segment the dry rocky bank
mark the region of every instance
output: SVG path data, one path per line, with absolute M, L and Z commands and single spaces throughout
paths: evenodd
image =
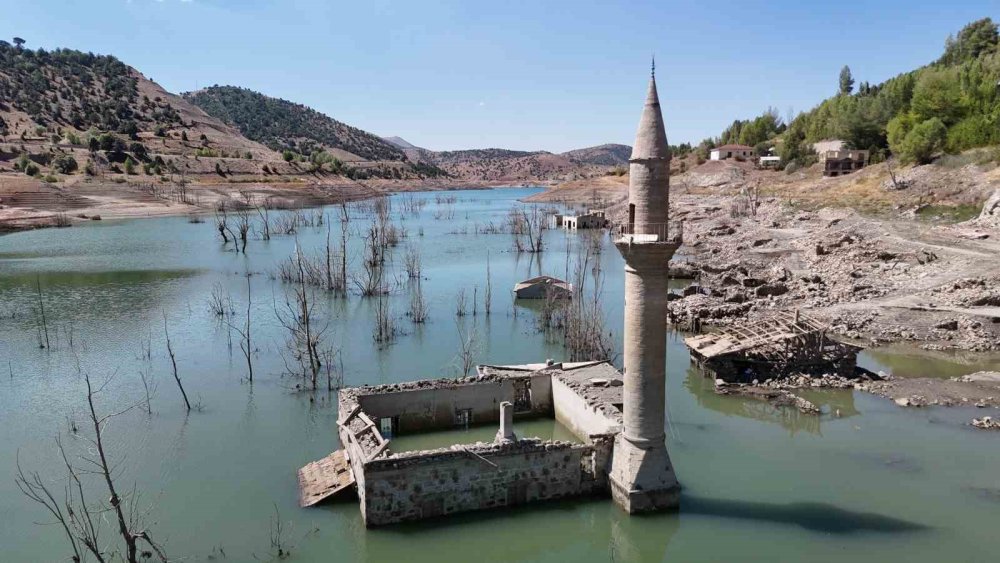
M 1000 351 L 1000 174 L 995 166 L 915 167 L 895 172 L 907 182 L 901 191 L 890 183 L 887 170 L 873 167 L 852 176 L 823 179 L 815 169 L 793 174 L 759 171 L 742 164 L 708 163 L 672 179 L 672 219 L 683 231 L 684 243 L 670 268 L 676 277 L 690 280 L 690 285 L 671 296 L 669 319 L 680 329 L 702 329 L 744 322 L 777 310 L 798 310 L 826 322 L 839 337 L 870 348 L 900 341 L 929 350 Z M 852 388 L 891 398 L 901 406 L 944 405 L 1000 406 L 1000 379 L 916 379 L 877 377 L 841 381 L 835 377 L 801 378 L 748 386 L 719 385 L 719 393 L 748 395 L 812 412 L 816 407 L 791 393 L 791 389 L 818 387 Z M 622 212 L 628 177 L 606 177 L 594 182 L 580 181 L 565 184 L 531 199 L 583 207 L 603 203 L 613 217 Z M 929 207 L 966 208 L 982 205 L 980 214 L 961 223 L 929 219 L 921 211 Z M 996 428 L 994 419 L 975 423 L 978 428 Z M 862 212 L 847 206 L 866 201 Z

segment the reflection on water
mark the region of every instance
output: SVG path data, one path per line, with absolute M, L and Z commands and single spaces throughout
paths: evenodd
M 493 442 L 499 425 L 477 425 L 466 428 L 398 435 L 392 438 L 389 447 L 390 451 L 395 453 L 407 451 L 425 450 L 448 447 L 454 444 L 468 444 L 478 442 Z M 580 441 L 571 431 L 554 419 L 542 418 L 540 419 L 515 420 L 514 431 L 517 438 L 539 438 L 545 440 L 556 440 L 576 442 Z
M 779 425 L 793 435 L 801 431 L 817 435 L 821 434 L 821 423 L 831 413 L 841 419 L 861 414 L 854 406 L 854 395 L 852 390 L 824 389 L 795 390 L 794 393 L 810 401 L 822 409 L 823 415 L 806 414 L 793 407 L 777 407 L 767 401 L 753 398 L 729 395 L 719 395 L 714 392 L 714 380 L 693 364 L 688 369 L 684 386 L 696 399 L 700 406 L 730 416 L 736 416 Z
M 897 345 L 867 349 L 860 354 L 858 360 L 860 366 L 876 372 L 883 371 L 901 377 L 916 377 L 951 378 L 979 371 L 1000 371 L 1000 355 L 993 353 L 975 353 L 960 351 L 935 351 Z
M 125 483 L 134 481 L 153 505 L 151 524 L 173 557 L 203 560 L 224 550 L 233 561 L 268 560 L 270 520 L 278 509 L 296 561 L 456 561 L 479 560 L 582 561 L 745 560 L 822 560 L 889 561 L 990 560 L 1000 548 L 994 529 L 997 504 L 979 492 L 1000 490 L 995 470 L 1000 458 L 995 436 L 971 431 L 965 426 L 974 409 L 900 409 L 885 400 L 849 391 L 803 391 L 824 410 L 818 418 L 745 398 L 715 396 L 711 381 L 692 370 L 686 349 L 676 333 L 668 339 L 668 446 L 684 491 L 680 513 L 627 518 L 607 499 L 585 499 L 454 517 L 379 530 L 365 530 L 356 503 L 335 503 L 308 511 L 297 508 L 296 469 L 337 449 L 335 394 L 297 392 L 283 360 L 285 335 L 273 315 L 287 288 L 269 274 L 298 245 L 309 253 L 325 247 L 326 228 L 302 228 L 297 235 L 250 241 L 245 256 L 221 245 L 211 224 L 191 224 L 179 217 L 104 222 L 62 230 L 33 231 L 0 238 L 0 445 L 0 561 L 56 561 L 67 555 L 51 528 L 32 524 L 45 517 L 14 487 L 15 458 L 60 480 L 52 439 L 58 434 L 74 453 L 86 445 L 68 431 L 71 421 L 81 421 L 83 389 L 77 366 L 98 380 L 114 375 L 99 398 L 99 408 L 110 412 L 144 398 L 140 371 L 155 382 L 151 415 L 135 410 L 115 421 L 107 431 Z M 373 340 L 374 302 L 357 297 L 316 299 L 318 313 L 330 322 L 329 341 L 340 350 L 349 386 L 455 375 L 460 331 L 479 333 L 478 362 L 498 364 L 526 363 L 565 357 L 559 339 L 539 333 L 534 308 L 513 303 L 513 284 L 541 273 L 564 277 L 585 238 L 559 230 L 545 232 L 547 251 L 533 256 L 512 253 L 510 235 L 476 234 L 473 224 L 501 223 L 516 200 L 537 189 L 450 192 L 457 202 L 439 202 L 434 193 L 396 196 L 394 217 L 410 234 L 392 256 L 397 288 L 387 300 L 401 334 L 391 346 L 376 347 Z M 248 386 L 237 336 L 207 308 L 207 297 L 218 283 L 232 296 L 239 319 L 246 304 L 246 272 L 250 272 L 255 336 L 255 384 Z M 623 310 L 623 260 L 605 236 L 598 259 L 603 266 L 605 322 L 619 351 Z M 413 286 L 399 272 L 402 252 L 408 244 L 421 249 L 428 322 L 415 327 L 405 316 Z M 873 369 L 915 370 L 929 361 L 882 349 L 865 354 Z M 164 318 L 169 326 L 181 378 L 198 410 L 186 415 L 173 380 L 162 334 Z M 51 351 L 37 348 L 36 283 L 42 287 L 50 330 L 58 336 Z M 396 450 L 452 445 L 457 433 L 401 437 L 392 442 Z M 519 421 L 516 429 L 524 434 L 571 440 L 571 434 L 552 421 Z M 460 290 L 479 297 L 478 315 L 455 318 L 455 298 Z M 351 222 L 350 269 L 358 268 L 363 217 Z M 956 374 L 984 368 L 941 357 L 935 372 Z M 486 254 L 490 257 L 493 293 L 491 316 L 483 313 Z M 495 426 L 461 431 L 462 441 L 492 440 Z M 425 200 L 421 214 L 400 214 L 403 197 Z M 446 206 L 454 220 L 435 219 Z
M 757 520 L 799 526 L 807 530 L 829 534 L 848 534 L 866 532 L 893 533 L 924 531 L 926 526 L 913 522 L 880 514 L 849 511 L 830 504 L 801 502 L 797 503 L 770 503 L 682 496 L 681 500 L 684 512 L 728 518 Z

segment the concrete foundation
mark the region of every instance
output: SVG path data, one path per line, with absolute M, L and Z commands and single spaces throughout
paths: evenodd
M 677 480 L 665 445 L 662 441 L 641 446 L 633 443 L 620 433 L 615 439 L 612 468 L 609 477 L 612 497 L 616 504 L 629 513 L 649 512 L 676 508 L 679 502 L 680 486 Z

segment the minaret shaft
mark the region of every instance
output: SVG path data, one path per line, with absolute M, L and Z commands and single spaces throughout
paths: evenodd
M 663 445 L 665 437 L 665 413 L 664 409 L 666 358 L 666 325 L 668 282 L 665 268 L 657 268 L 655 263 L 647 271 L 641 272 L 630 266 L 626 267 L 625 275 L 624 360 L 624 435 L 626 439 L 640 446 Z

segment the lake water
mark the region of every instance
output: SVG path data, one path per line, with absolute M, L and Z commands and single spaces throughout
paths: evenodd
M 0 237 L 0 550 L 0 561 L 66 561 L 65 541 L 40 508 L 21 495 L 14 483 L 16 464 L 41 471 L 60 492 L 63 475 L 54 445 L 58 435 L 73 454 L 82 442 L 69 431 L 74 422 L 85 433 L 83 372 L 106 385 L 97 398 L 99 410 L 109 413 L 143 399 L 142 371 L 156 382 L 151 416 L 142 407 L 113 420 L 105 435 L 123 485 L 137 484 L 150 508 L 149 527 L 172 557 L 190 560 L 269 560 L 271 522 L 277 511 L 293 561 L 655 561 L 798 560 L 821 561 L 994 561 L 1000 548 L 996 525 L 1000 509 L 1000 446 L 997 435 L 968 428 L 976 409 L 901 409 L 886 400 L 848 391 L 816 391 L 807 397 L 823 405 L 823 416 L 806 416 L 747 399 L 715 396 L 711 383 L 693 370 L 679 336 L 671 336 L 668 354 L 668 446 L 684 490 L 679 513 L 628 518 L 607 499 L 582 499 L 369 530 L 363 525 L 356 502 L 340 502 L 309 509 L 297 508 L 297 468 L 336 449 L 336 402 L 330 392 L 296 392 L 297 379 L 284 373 L 284 330 L 274 317 L 287 288 L 268 274 L 299 245 L 308 253 L 325 245 L 326 227 L 303 228 L 297 235 L 250 241 L 245 255 L 221 245 L 211 220 L 197 225 L 179 217 L 85 224 L 70 229 L 27 232 Z M 479 334 L 478 363 L 524 363 L 565 356 L 560 341 L 536 330 L 537 308 L 515 306 L 510 291 L 515 282 L 544 272 L 563 278 L 584 234 L 547 231 L 547 250 L 535 256 L 513 253 L 510 234 L 475 234 L 474 224 L 501 223 L 517 200 L 537 190 L 505 189 L 393 196 L 394 216 L 410 235 L 395 251 L 394 269 L 408 243 L 420 248 L 430 317 L 425 325 L 412 325 L 405 315 L 412 285 L 402 277 L 389 301 L 401 334 L 387 347 L 373 342 L 374 302 L 355 295 L 342 299 L 323 294 L 316 311 L 329 319 L 328 342 L 340 349 L 348 386 L 456 375 L 460 332 Z M 980 357 L 968 360 L 890 349 L 865 355 L 865 366 L 913 375 L 952 376 L 998 365 Z M 221 284 L 232 295 L 239 322 L 246 307 L 246 271 L 252 274 L 255 382 L 248 385 L 238 339 L 206 306 L 214 285 Z M 620 351 L 623 261 L 608 240 L 601 241 L 606 322 Z M 197 410 L 187 414 L 171 374 L 163 336 L 164 317 L 169 327 L 180 375 Z M 41 287 L 52 348 L 39 349 L 36 284 Z M 478 296 L 477 315 L 455 318 L 455 297 L 461 289 Z M 401 436 L 401 450 L 451 442 L 448 436 Z M 520 425 L 522 434 L 565 437 L 559 425 L 534 422 Z M 488 254 L 492 273 L 492 315 L 482 312 Z M 402 214 L 404 197 L 427 200 L 419 216 Z M 488 440 L 496 429 L 472 428 L 463 439 Z M 360 264 L 360 235 L 353 235 L 350 253 L 353 270 Z M 352 231 L 365 229 L 366 218 L 352 218 Z

